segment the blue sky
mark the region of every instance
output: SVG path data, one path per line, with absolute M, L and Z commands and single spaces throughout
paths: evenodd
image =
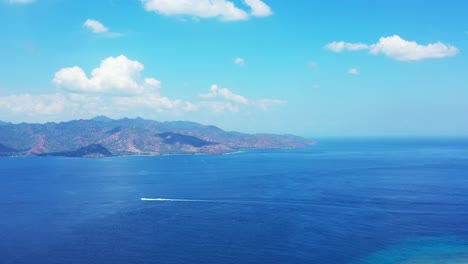
M 156 120 L 187 120 L 216 125 L 224 129 L 251 132 L 290 133 L 307 136 L 468 136 L 468 58 L 465 52 L 468 42 L 467 2 L 461 1 L 363 1 L 209 0 L 113 0 L 103 1 L 37 0 L 0 0 L 0 56 L 1 60 L 0 83 L 0 120 L 15 122 L 37 122 L 60 121 L 104 115 L 114 118 L 139 116 Z

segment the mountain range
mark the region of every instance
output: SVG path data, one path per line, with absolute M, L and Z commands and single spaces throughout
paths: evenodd
M 98 157 L 132 155 L 198 154 L 221 154 L 235 152 L 242 150 L 254 149 L 298 148 L 314 144 L 311 140 L 292 135 L 252 134 L 225 131 L 217 127 L 186 121 L 159 122 L 140 118 L 131 119 L 125 118 L 116 120 L 103 116 L 99 116 L 89 120 L 75 120 L 66 122 L 38 124 L 24 123 L 16 124 L 0 122 L 0 156 L 55 156 L 78 157 Z

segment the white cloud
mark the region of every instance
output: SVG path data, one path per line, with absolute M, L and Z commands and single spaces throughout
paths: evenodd
M 110 32 L 109 29 L 100 22 L 96 20 L 91 19 L 87 19 L 83 24 L 83 27 L 90 29 L 93 33 L 98 34 L 107 38 L 116 38 L 124 36 L 124 34 L 116 32 Z
M 55 94 L 33 95 L 25 93 L 27 94 L 10 95 L 6 96 L 0 96 L 0 110 L 10 112 L 13 114 L 30 115 L 28 116 L 41 115 L 49 115 L 58 114 L 64 111 L 67 107 L 67 100 L 65 96 L 61 94 Z
M 235 58 L 233 60 L 234 64 L 236 64 L 240 66 L 245 66 L 245 64 L 246 64 L 244 59 L 240 57 Z
M 169 16 L 175 15 L 184 16 L 191 16 L 195 18 L 218 18 L 223 21 L 234 21 L 245 20 L 249 18 L 249 14 L 245 11 L 237 7 L 232 1 L 224 0 L 141 0 L 142 3 L 145 10 L 154 12 Z M 272 12 L 268 5 L 260 0 L 245 0 L 246 5 L 250 7 L 252 16 L 267 16 L 272 14 Z
M 154 78 L 145 78 L 144 81 L 146 86 L 149 87 L 153 87 L 155 89 L 159 89 L 161 85 L 161 82 L 158 80 Z
M 140 108 L 145 108 L 153 110 L 158 112 L 162 112 L 165 110 L 177 110 L 184 103 L 180 100 L 172 100 L 166 97 L 163 97 L 158 94 L 147 94 L 145 95 L 133 96 L 123 97 L 125 96 L 120 97 L 116 97 L 113 101 L 117 107 L 124 107 L 125 109 Z
M 109 31 L 110 30 L 106 27 L 100 22 L 96 20 L 88 19 L 84 22 L 83 26 L 90 29 L 93 33 L 99 34 L 101 33 L 105 33 Z
M 232 113 L 238 113 L 239 111 L 239 106 L 236 105 L 230 102 L 220 101 L 202 101 L 201 103 L 200 101 L 200 106 L 216 113 L 221 113 L 227 111 L 231 112 Z
M 381 37 L 378 43 L 372 44 L 337 42 L 333 42 L 326 45 L 325 48 L 335 52 L 340 52 L 346 50 L 351 51 L 362 50 L 364 49 L 369 50 L 369 53 L 374 55 L 383 54 L 390 58 L 402 61 L 414 61 L 427 59 L 451 57 L 459 53 L 459 49 L 454 46 L 442 43 L 443 42 L 437 42 L 424 45 L 419 44 L 414 41 L 408 41 L 403 39 L 397 35 L 386 37 Z
M 220 88 L 214 83 L 210 88 L 210 92 L 205 94 L 200 94 L 199 97 L 206 99 L 213 99 L 210 101 L 204 101 L 200 102 L 200 106 L 211 109 L 215 112 L 222 112 L 226 110 L 231 112 L 236 113 L 240 111 L 241 107 L 254 107 L 266 110 L 270 107 L 276 105 L 283 105 L 287 104 L 287 101 L 275 99 L 262 99 L 256 100 L 248 99 L 241 95 L 234 93 L 230 90 L 226 88 Z
M 41 94 L 37 95 L 27 94 L 0 96 L 0 116 L 16 117 L 24 121 L 28 120 L 34 122 L 41 120 L 54 121 L 58 121 L 66 119 L 83 118 L 89 118 L 98 115 L 102 115 L 118 117 L 128 117 L 140 112 L 142 116 L 154 116 L 155 113 L 166 113 L 189 112 L 198 110 L 197 106 L 192 104 L 178 99 L 174 100 L 153 93 L 141 95 L 115 96 L 111 97 L 94 94 L 58 93 L 54 94 Z
M 199 96 L 202 98 L 212 98 L 221 97 L 225 99 L 236 103 L 243 104 L 249 104 L 249 100 L 242 96 L 234 93 L 228 89 L 226 88 L 221 88 L 221 89 L 215 84 L 213 84 L 210 88 L 210 92 L 206 94 L 200 94 Z
M 123 55 L 116 57 L 110 57 L 102 61 L 99 67 L 93 70 L 89 79 L 83 69 L 77 66 L 62 69 L 56 72 L 53 82 L 60 87 L 70 91 L 81 92 L 107 93 L 114 94 L 124 93 L 131 94 L 140 94 L 144 92 L 156 90 L 160 88 L 160 81 L 153 78 L 149 78 L 143 79 L 140 74 L 144 67 L 140 62 L 131 60 Z
M 247 4 L 251 9 L 251 14 L 254 16 L 269 16 L 273 14 L 273 13 L 270 7 L 260 0 L 244 0 L 245 4 Z
M 249 104 L 249 100 L 242 96 L 234 93 L 228 89 L 227 88 L 223 88 L 218 90 L 218 94 L 222 97 L 230 101 L 240 104 Z
M 9 3 L 14 4 L 26 4 L 31 3 L 35 0 L 8 0 Z
M 380 38 L 379 42 L 370 46 L 370 53 L 375 55 L 381 53 L 387 56 L 399 60 L 404 61 L 423 60 L 421 59 L 440 58 L 449 57 L 458 54 L 459 51 L 456 47 L 439 42 L 427 44 L 428 45 L 421 45 L 413 41 L 407 41 L 403 39 L 396 35 L 389 37 L 384 37 Z
M 356 68 L 350 68 L 347 72 L 352 75 L 356 75 L 359 74 L 359 70 Z
M 199 97 L 204 98 L 215 98 L 218 94 L 218 86 L 214 84 L 210 86 L 210 92 L 206 94 L 199 94 Z
M 115 113 L 117 109 L 112 101 L 95 94 L 87 95 L 88 94 L 65 93 L 55 93 L 51 94 L 23 94 L 0 96 L 0 116 L 4 116 L 13 117 L 23 121 L 37 122 L 40 121 L 61 121 L 74 118 L 86 118 L 93 117 L 97 115 L 111 115 Z
M 244 11 L 236 7 L 232 2 L 224 0 L 142 0 L 144 7 L 147 11 L 154 11 L 166 15 L 186 15 L 201 18 L 209 18 L 218 17 L 222 20 L 228 21 L 243 20 L 248 18 L 248 14 Z
M 326 45 L 325 48 L 335 52 L 340 52 L 344 50 L 354 51 L 359 50 L 367 49 L 370 47 L 366 44 L 360 43 L 348 43 L 341 41 L 339 42 L 333 42 Z
M 195 104 L 188 102 L 184 102 L 184 106 L 183 104 L 182 110 L 186 112 L 190 112 L 197 111 L 199 108 L 199 106 Z
M 165 117 L 174 116 L 189 112 L 197 112 L 205 115 L 216 112 L 228 112 L 235 113 L 245 110 L 255 108 L 265 110 L 274 105 L 284 105 L 286 101 L 274 99 L 267 99 L 253 100 L 237 94 L 226 88 L 220 88 L 216 85 L 211 86 L 209 93 L 200 95 L 200 99 L 191 102 L 179 99 L 172 99 L 161 95 L 161 82 L 154 78 L 145 78 L 140 75 L 144 68 L 142 63 L 129 59 L 123 55 L 116 57 L 110 57 L 103 60 L 98 68 L 93 70 L 90 77 L 78 66 L 62 69 L 56 72 L 53 82 L 62 89 L 60 93 L 42 94 L 24 94 L 0 95 L 0 118 L 9 121 L 18 120 L 31 122 L 58 121 L 81 118 L 88 118 L 98 115 L 105 115 L 115 118 L 141 116 L 147 118 L 160 118 L 163 112 Z

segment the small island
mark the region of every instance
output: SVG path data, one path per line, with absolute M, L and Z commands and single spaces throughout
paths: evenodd
M 150 155 L 154 156 L 172 154 L 223 154 L 236 152 L 249 149 L 266 149 L 299 148 L 314 144 L 314 141 L 293 135 L 249 134 L 225 131 L 217 127 L 204 125 L 198 123 L 185 121 L 161 122 L 138 118 L 132 119 L 126 118 L 115 120 L 102 116 L 87 120 L 78 120 L 56 123 L 34 124 L 26 123 L 16 124 L 1 122 L 0 127 L 0 156 L 52 156 L 75 157 L 102 157 L 136 155 Z

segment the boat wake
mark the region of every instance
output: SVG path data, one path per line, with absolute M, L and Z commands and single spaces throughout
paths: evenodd
M 160 201 L 177 202 L 218 202 L 215 200 L 206 200 L 188 199 L 179 199 L 161 198 L 141 198 L 141 201 Z
M 141 201 L 164 202 L 188 202 L 211 203 L 233 204 L 250 205 L 273 205 L 302 206 L 329 207 L 333 207 L 342 208 L 342 206 L 336 205 L 329 205 L 319 204 L 313 203 L 309 201 L 299 201 L 277 200 L 257 200 L 225 199 L 190 199 L 168 198 L 140 198 Z

